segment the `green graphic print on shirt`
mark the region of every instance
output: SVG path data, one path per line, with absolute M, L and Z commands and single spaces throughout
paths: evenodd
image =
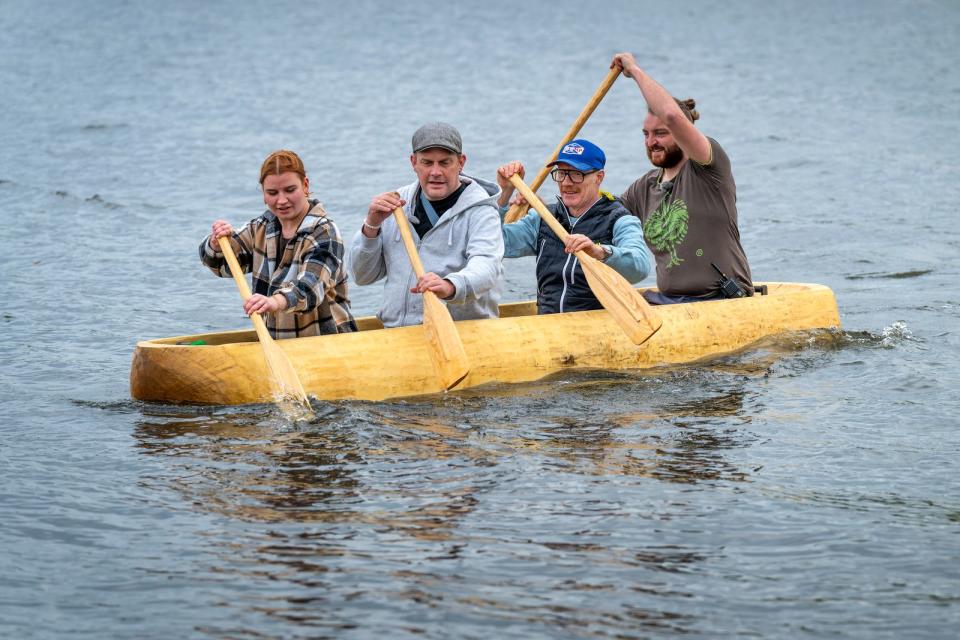
M 658 251 L 668 251 L 670 255 L 670 262 L 665 266 L 669 268 L 680 264 L 684 260 L 678 257 L 676 250 L 681 245 L 687 234 L 689 217 L 686 203 L 681 199 L 676 199 L 668 203 L 664 200 L 643 226 L 644 238 Z

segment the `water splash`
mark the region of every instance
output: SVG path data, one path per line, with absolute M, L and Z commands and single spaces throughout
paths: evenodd
M 883 329 L 880 336 L 880 344 L 885 348 L 894 348 L 906 342 L 912 342 L 916 341 L 912 332 L 904 321 L 897 321 L 890 326 Z
M 877 347 L 887 349 L 895 348 L 908 343 L 919 343 L 924 342 L 915 336 L 905 321 L 895 321 L 889 326 L 882 329 L 877 333 L 866 330 L 834 330 L 829 340 L 822 340 L 823 336 L 810 336 L 808 347 L 832 350 L 839 350 L 852 347 Z

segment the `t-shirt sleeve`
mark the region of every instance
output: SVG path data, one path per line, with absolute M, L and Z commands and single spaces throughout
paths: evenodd
M 623 193 L 619 198 L 626 208 L 636 217 L 641 218 L 644 213 L 642 209 L 643 205 L 642 200 L 640 196 L 641 192 L 641 184 L 642 180 L 635 180 Z
M 730 159 L 724 150 L 716 140 L 708 137 L 711 147 L 711 161 L 707 164 L 694 163 L 693 167 L 694 171 L 704 176 L 710 176 L 717 182 L 723 182 L 732 172 Z

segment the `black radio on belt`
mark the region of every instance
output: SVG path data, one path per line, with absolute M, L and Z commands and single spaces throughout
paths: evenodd
M 715 264 L 711 262 L 711 265 L 721 277 L 719 283 L 719 287 L 722 293 L 725 298 L 739 298 L 748 296 L 743 289 L 738 283 L 724 274 Z

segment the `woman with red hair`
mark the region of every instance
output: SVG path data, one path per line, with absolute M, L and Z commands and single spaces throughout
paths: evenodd
M 216 220 L 199 249 L 201 261 L 219 277 L 232 277 L 217 239 L 228 237 L 243 271 L 252 273 L 253 295 L 244 302 L 244 313 L 261 313 L 273 337 L 278 339 L 357 331 L 357 327 L 349 307 L 346 270 L 344 264 L 344 248 L 339 231 L 318 200 L 310 198 L 309 183 L 302 160 L 293 151 L 279 150 L 270 154 L 261 167 L 260 182 L 267 211 L 236 230 L 226 220 Z

